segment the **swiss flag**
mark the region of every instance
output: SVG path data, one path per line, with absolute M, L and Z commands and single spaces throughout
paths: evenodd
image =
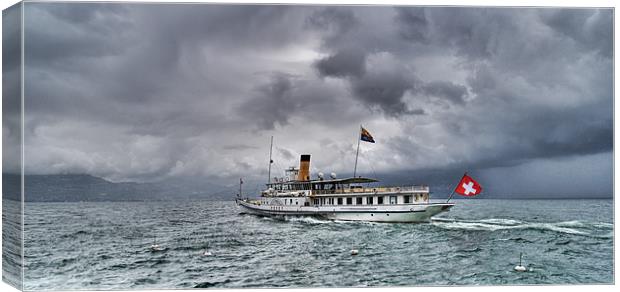
M 465 173 L 461 180 L 457 186 L 455 190 L 455 192 L 463 196 L 467 196 L 469 197 L 477 195 L 482 192 L 482 189 L 481 185 L 472 178 L 466 174 Z

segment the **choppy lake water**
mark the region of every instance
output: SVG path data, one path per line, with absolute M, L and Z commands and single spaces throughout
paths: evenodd
M 450 212 L 442 214 L 429 223 L 415 224 L 401 224 L 325 221 L 310 218 L 292 219 L 284 221 L 239 214 L 235 202 L 146 202 L 68 203 L 25 203 L 25 290 L 112 289 L 287 287 L 321 287 L 536 284 L 613 283 L 613 200 L 456 200 L 457 204 Z M 521 273 L 512 270 L 518 262 L 520 251 L 524 254 L 523 261 L 530 271 Z M 167 250 L 152 253 L 148 247 L 155 242 Z M 359 249 L 359 256 L 350 255 L 350 249 Z M 214 256 L 202 256 L 207 248 Z

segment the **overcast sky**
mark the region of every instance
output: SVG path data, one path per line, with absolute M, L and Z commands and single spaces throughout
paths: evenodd
M 25 24 L 26 173 L 86 173 L 117 181 L 155 181 L 170 177 L 190 176 L 228 183 L 243 177 L 250 181 L 266 180 L 270 136 L 274 135 L 274 176 L 298 162 L 300 154 L 312 154 L 311 172 L 352 174 L 360 123 L 374 136 L 376 144 L 361 142 L 358 174 L 379 177 L 405 173 L 404 183 L 423 183 L 405 175 L 409 172 L 446 170 L 471 173 L 494 191 L 523 190 L 548 194 L 612 195 L 613 128 L 613 12 L 609 9 L 408 7 L 270 6 L 176 4 L 26 3 Z M 5 141 L 16 140 L 5 133 Z

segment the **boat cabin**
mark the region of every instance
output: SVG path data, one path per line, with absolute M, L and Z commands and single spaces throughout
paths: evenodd
M 280 178 L 274 178 L 272 182 L 267 183 L 267 189 L 263 191 L 261 195 L 267 204 L 267 198 L 277 198 L 282 205 L 325 206 L 368 205 L 391 205 L 429 203 L 429 186 L 383 187 L 369 186 L 379 180 L 365 177 L 354 177 L 338 179 L 334 173 L 330 174 L 330 179 L 325 179 L 322 173 L 318 173 L 318 179 L 310 180 L 309 167 L 310 155 L 302 155 L 299 168 L 291 167 L 285 171 L 285 176 Z

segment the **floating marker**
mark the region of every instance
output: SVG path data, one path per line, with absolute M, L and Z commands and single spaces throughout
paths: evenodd
M 522 253 L 520 253 L 520 256 L 519 265 L 515 266 L 514 269 L 514 270 L 519 272 L 523 272 L 527 271 L 527 268 L 526 267 L 522 265 Z
M 151 251 L 155 252 L 158 251 L 162 251 L 166 248 L 164 248 L 157 244 L 154 244 L 149 247 Z
M 165 250 L 165 248 L 160 246 L 156 241 L 156 236 L 154 236 L 153 240 L 153 244 L 148 248 L 153 252 L 161 251 Z
M 204 247 L 204 251 L 202 252 L 202 256 L 211 256 L 213 255 L 212 252 L 209 251 L 209 245 L 207 242 L 206 245 Z
M 353 249 L 350 251 L 351 255 L 356 255 L 360 252 L 356 249 Z

